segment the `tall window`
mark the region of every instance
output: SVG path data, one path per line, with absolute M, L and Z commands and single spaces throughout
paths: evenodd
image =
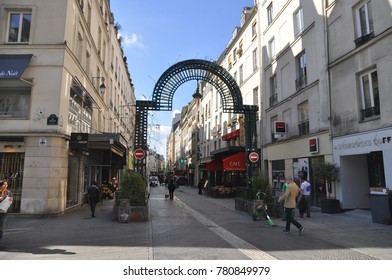
M 252 24 L 252 38 L 256 37 L 257 35 L 257 21 L 255 20 Z
M 30 39 L 30 35 L 31 21 L 32 17 L 31 12 L 11 12 L 9 14 L 8 37 L 8 43 L 28 43 Z
M 294 33 L 296 36 L 302 33 L 304 29 L 303 11 L 302 7 L 301 6 L 294 14 Z
M 305 135 L 309 134 L 309 116 L 308 105 L 308 101 L 306 101 L 298 105 L 298 119 L 299 135 Z
M 297 75 L 296 84 L 296 89 L 298 90 L 305 86 L 307 83 L 307 60 L 305 51 L 302 51 L 296 58 Z
M 254 105 L 258 105 L 259 101 L 259 98 L 258 87 L 256 87 L 253 89 L 253 93 Z
M 269 26 L 272 23 L 273 19 L 273 4 L 272 2 L 268 5 L 267 10 L 267 22 Z
M 357 33 L 355 42 L 357 46 L 361 45 L 369 40 L 374 37 L 373 16 L 372 17 L 371 1 L 366 1 L 365 3 L 360 6 L 355 10 L 356 24 Z
M 237 60 L 237 48 L 234 48 L 233 53 L 232 51 L 233 59 L 234 64 Z
M 270 79 L 270 97 L 269 99 L 270 107 L 277 103 L 278 99 L 277 94 L 277 78 L 275 73 Z
M 253 71 L 256 71 L 258 68 L 258 61 L 257 48 L 255 48 L 252 53 L 252 59 L 253 67 Z
M 276 115 L 272 117 L 271 118 L 270 124 L 271 130 L 271 142 L 275 142 L 277 141 L 277 137 L 276 139 L 275 137 L 274 131 L 275 121 L 278 121 L 278 116 Z
M 243 65 L 240 65 L 239 70 L 239 82 L 240 86 L 242 84 L 244 80 Z
M 362 120 L 366 119 L 371 117 L 380 115 L 379 91 L 378 86 L 378 81 L 377 72 L 378 71 L 374 70 L 361 75 L 360 78 L 361 101 L 362 109 L 361 107 Z

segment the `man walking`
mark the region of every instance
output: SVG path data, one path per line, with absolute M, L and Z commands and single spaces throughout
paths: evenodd
M 286 191 L 281 195 L 278 201 L 280 202 L 284 200 L 284 205 L 286 216 L 286 226 L 284 231 L 286 232 L 290 232 L 290 227 L 291 223 L 296 226 L 299 230 L 299 235 L 301 235 L 304 230 L 304 228 L 299 222 L 295 220 L 293 213 L 294 210 L 295 212 L 296 204 L 296 198 L 300 192 L 299 188 L 296 183 L 292 182 L 292 177 L 287 176 L 289 177 L 286 177 L 287 187 Z
M 301 195 L 305 201 L 306 202 L 306 206 L 305 207 L 300 209 L 300 216 L 302 219 L 304 214 L 306 210 L 306 213 L 307 217 L 310 218 L 311 202 L 310 203 L 311 195 L 311 187 L 310 183 L 305 179 L 307 178 L 301 178 Z
M 91 217 L 95 218 L 95 214 L 96 204 L 100 201 L 101 193 L 100 188 L 98 187 L 96 182 L 93 182 L 91 186 L 89 187 L 88 192 L 88 197 L 90 205 L 91 213 Z

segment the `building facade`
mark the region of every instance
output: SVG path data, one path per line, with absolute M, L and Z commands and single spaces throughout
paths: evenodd
M 5 1 L 0 3 L 0 91 L 1 105 L 0 120 L 1 124 L 0 135 L 1 177 L 8 179 L 15 197 L 12 212 L 24 214 L 57 214 L 83 202 L 83 194 L 92 182 L 105 183 L 120 175 L 120 171 L 125 168 L 133 142 L 135 111 L 131 104 L 135 104 L 134 89 L 118 35 L 118 25 L 115 24 L 109 1 L 57 0 L 52 1 L 34 0 Z
M 383 193 L 387 188 L 392 190 L 392 175 L 389 171 L 392 165 L 392 113 L 390 109 L 392 104 L 392 98 L 390 92 L 392 88 L 392 82 L 390 76 L 392 69 L 392 19 L 391 15 L 392 7 L 392 1 L 356 1 L 327 1 L 327 14 L 329 61 L 330 89 L 332 111 L 331 118 L 331 130 L 334 161 L 340 169 L 340 177 L 336 184 L 337 195 L 343 209 L 369 208 L 369 193 Z
M 297 180 L 303 176 L 310 180 L 312 185 L 312 197 L 313 205 L 320 206 L 321 199 L 325 198 L 325 186 L 313 181 L 311 169 L 313 165 L 326 161 L 332 161 L 332 149 L 329 132 L 330 125 L 329 120 L 330 115 L 326 71 L 327 66 L 326 47 L 324 38 L 325 22 L 323 1 L 308 1 L 306 5 L 299 1 L 263 1 L 260 5 L 259 17 L 262 24 L 261 31 L 263 35 L 262 46 L 262 64 L 263 74 L 262 85 L 264 93 L 263 124 L 263 155 L 264 165 L 271 179 L 274 194 L 278 195 L 282 184 L 286 176 L 292 176 Z

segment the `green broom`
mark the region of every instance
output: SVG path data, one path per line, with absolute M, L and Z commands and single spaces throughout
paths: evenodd
M 262 207 L 267 219 L 269 223 L 272 227 L 276 227 L 277 226 L 272 220 L 265 209 L 264 206 Z

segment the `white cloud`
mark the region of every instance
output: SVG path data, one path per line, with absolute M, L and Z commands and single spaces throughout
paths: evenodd
M 122 37 L 122 42 L 125 47 L 131 47 L 129 48 L 135 47 L 140 49 L 144 49 L 145 47 L 144 43 L 143 42 L 143 38 L 142 36 L 135 33 L 130 34 L 132 35 L 124 34 L 120 34 L 120 33 L 117 35 Z

